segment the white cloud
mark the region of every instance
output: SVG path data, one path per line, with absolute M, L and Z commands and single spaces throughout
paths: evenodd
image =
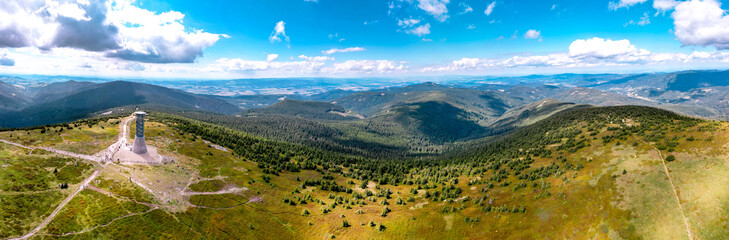
M 729 63 L 729 53 L 717 52 L 695 52 L 690 54 L 678 53 L 653 53 L 647 50 L 637 48 L 627 40 L 614 41 L 609 39 L 594 38 L 575 40 L 569 47 L 569 51 L 543 55 L 531 55 L 515 56 L 504 59 L 492 59 L 464 58 L 452 61 L 450 65 L 423 67 L 420 72 L 457 72 L 479 70 L 491 70 L 515 68 L 584 68 L 614 66 L 631 66 L 652 64 L 661 66 L 671 63 L 685 64 L 692 63 Z
M 10 57 L 7 49 L 0 49 L 0 66 L 15 66 L 15 60 L 11 58 Z
M 340 53 L 355 52 L 364 51 L 367 49 L 360 47 L 348 47 L 350 48 L 339 49 L 335 48 L 327 50 L 322 51 L 322 52 L 324 55 L 328 55 L 336 53 Z
M 415 28 L 405 30 L 405 32 L 411 34 L 419 36 L 430 34 L 430 24 L 428 23 L 424 24 L 426 25 L 421 25 Z
M 486 8 L 484 12 L 485 15 L 489 16 L 493 11 L 496 4 L 495 0 L 494 2 L 491 2 Z
M 624 24 L 624 26 L 633 25 L 646 26 L 644 25 L 650 24 L 650 18 L 647 12 L 644 12 L 644 14 L 638 21 L 630 20 L 628 23 Z
M 271 34 L 269 38 L 270 43 L 281 42 L 283 38 L 286 42 L 290 41 L 289 37 L 286 35 L 285 30 L 285 23 L 284 21 L 281 21 L 277 22 L 272 33 Z
M 473 8 L 469 6 L 469 5 L 464 2 L 462 2 L 458 5 L 462 8 L 463 8 L 462 12 L 458 13 L 461 14 L 465 14 L 473 11 Z
M 654 0 L 653 3 L 653 8 L 657 9 L 656 15 L 657 15 L 662 12 L 665 12 L 674 8 L 678 3 L 676 0 Z
M 86 11 L 79 6 L 79 4 L 67 2 L 62 4 L 58 2 L 52 1 L 47 1 L 46 4 L 45 9 L 51 16 L 55 18 L 60 16 L 74 19 L 78 21 L 89 21 L 92 19 L 86 15 Z
M 607 58 L 634 53 L 639 51 L 634 45 L 630 44 L 629 40 L 620 40 L 616 41 L 595 37 L 587 40 L 580 39 L 573 41 L 569 48 L 569 56 L 580 57 Z
M 174 11 L 163 12 L 159 14 L 131 5 L 135 1 L 116 0 L 112 2 L 108 2 L 110 11 L 108 15 L 109 21 L 115 22 L 119 30 L 121 49 L 106 54 L 110 57 L 115 57 L 127 60 L 154 63 L 173 63 L 177 62 L 192 63 L 198 57 L 202 56 L 204 49 L 211 46 L 222 37 L 228 37 L 224 35 L 207 33 L 201 30 L 186 31 L 182 22 L 184 14 Z
M 204 49 L 213 45 L 221 38 L 228 35 L 207 33 L 202 30 L 187 30 L 182 24 L 183 14 L 174 10 L 158 14 L 135 6 L 133 0 L 61 1 L 55 0 L 5 0 L 0 5 L 0 47 L 18 48 L 23 47 L 34 47 L 46 50 L 61 48 L 72 48 L 95 52 L 103 52 L 106 57 L 133 61 L 159 63 L 190 63 L 202 55 Z
M 449 4 L 450 0 L 417 0 L 418 2 L 417 6 L 431 15 L 436 19 L 442 22 L 449 18 L 447 4 Z
M 217 61 L 206 69 L 206 70 L 215 72 L 216 71 L 240 73 L 247 73 L 252 74 L 258 72 L 273 72 L 278 73 L 301 74 L 318 73 L 325 63 L 318 61 L 293 61 L 289 62 L 269 61 L 253 61 L 236 58 L 236 59 L 221 58 Z
M 541 32 L 536 30 L 530 29 L 524 34 L 524 38 L 527 39 L 541 39 Z
M 430 24 L 428 23 L 421 25 L 417 25 L 421 23 L 421 19 L 410 18 L 406 18 L 408 19 L 398 19 L 397 22 L 398 26 L 400 27 L 402 31 L 406 33 L 415 35 L 420 36 L 426 35 L 430 33 Z
M 220 59 L 203 70 L 211 72 L 227 72 L 253 75 L 261 73 L 269 75 L 307 75 L 330 74 L 347 75 L 370 74 L 377 74 L 403 72 L 408 70 L 404 63 L 385 60 L 351 60 L 343 62 L 334 63 L 326 66 L 325 61 L 333 60 L 333 58 L 324 56 L 316 57 L 309 57 L 302 55 L 298 57 L 304 61 L 277 62 L 279 61 L 252 61 L 241 59 Z
M 276 60 L 280 57 L 279 56 L 278 54 L 268 54 L 267 57 L 266 61 L 269 62 Z
M 398 19 L 398 26 L 405 28 L 414 26 L 415 25 L 421 22 L 420 21 L 419 19 L 407 18 L 409 19 Z
M 610 10 L 617 10 L 621 8 L 626 7 L 627 8 L 635 5 L 638 4 L 646 2 L 648 0 L 621 0 L 618 2 L 610 2 L 608 7 L 609 7 Z
M 334 63 L 332 67 L 324 69 L 322 70 L 328 73 L 386 73 L 402 71 L 406 70 L 406 67 L 400 62 L 391 61 L 387 60 L 351 60 L 339 63 Z
M 475 29 L 476 29 L 476 26 L 473 24 L 471 24 L 466 27 L 466 28 L 470 30 Z
M 684 45 L 689 46 L 713 46 L 719 49 L 729 49 L 729 16 L 727 16 L 726 11 L 721 8 L 721 3 L 714 0 L 705 0 L 703 1 L 695 0 L 681 2 L 675 7 L 675 11 L 671 15 L 674 20 L 674 33 L 678 40 Z
M 332 57 L 326 56 L 318 56 L 310 57 L 303 55 L 301 55 L 297 58 L 308 60 L 306 61 L 322 62 L 327 61 L 331 61 L 336 60 Z

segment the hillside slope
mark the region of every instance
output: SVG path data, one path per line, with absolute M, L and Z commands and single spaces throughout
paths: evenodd
M 30 102 L 29 97 L 25 94 L 23 90 L 15 86 L 0 81 L 0 113 L 6 111 L 16 110 L 21 108 L 25 106 Z
M 552 99 L 545 99 L 527 105 L 509 110 L 493 123 L 488 126 L 493 132 L 504 132 L 514 128 L 528 126 L 553 115 L 554 114 L 569 109 L 577 107 L 588 107 L 588 105 L 579 105 L 572 103 L 562 102 Z
M 462 140 L 468 138 L 473 138 L 480 137 L 486 132 L 484 127 L 471 120 L 473 114 L 442 101 L 426 101 L 399 105 L 367 120 L 372 124 L 383 123 L 395 123 L 406 132 L 416 136 L 422 136 L 426 138 L 428 142 L 436 144 L 442 144 Z
M 362 119 L 363 117 L 340 106 L 325 102 L 291 100 L 287 99 L 264 108 L 247 110 L 244 113 L 249 116 L 262 115 L 279 115 L 300 117 L 308 119 L 331 120 L 351 120 Z
M 86 85 L 79 91 L 63 97 L 35 104 L 16 111 L 9 112 L 0 116 L 0 127 L 21 127 L 66 122 L 87 117 L 92 113 L 115 107 L 126 106 L 151 105 L 179 109 L 201 110 L 229 114 L 238 112 L 239 108 L 221 100 L 157 86 L 146 84 L 117 81 L 90 86 Z M 52 99 L 46 96 L 42 97 Z
M 408 104 L 430 102 L 434 101 L 447 103 L 452 106 L 473 114 L 468 115 L 471 121 L 477 122 L 478 124 L 483 125 L 496 118 L 508 110 L 514 107 L 523 105 L 532 102 L 521 99 L 512 98 L 503 93 L 495 91 L 482 91 L 471 89 L 449 87 L 432 83 L 425 83 L 406 87 L 356 93 L 342 98 L 337 99 L 331 102 L 343 107 L 360 113 L 367 117 L 373 116 L 393 108 Z

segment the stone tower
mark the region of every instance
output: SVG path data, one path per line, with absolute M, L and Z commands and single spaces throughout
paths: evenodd
M 136 119 L 136 132 L 134 141 L 132 147 L 132 151 L 137 154 L 142 154 L 147 153 L 147 148 L 144 135 L 144 117 L 146 116 L 146 112 L 139 111 L 134 113 L 134 115 Z

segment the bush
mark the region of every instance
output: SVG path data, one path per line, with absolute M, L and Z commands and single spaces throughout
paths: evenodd
M 671 162 L 676 160 L 675 156 L 673 155 L 668 155 L 665 160 L 668 162 Z
M 382 217 L 386 217 L 389 212 L 391 212 L 391 211 L 388 207 L 384 207 L 381 215 Z

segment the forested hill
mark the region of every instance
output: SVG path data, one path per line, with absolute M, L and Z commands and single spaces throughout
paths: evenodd
M 278 115 L 299 117 L 308 119 L 331 120 L 352 120 L 361 119 L 361 116 L 335 104 L 324 102 L 310 101 L 292 100 L 286 99 L 267 107 L 259 109 L 253 109 L 245 111 L 244 114 L 248 116 L 267 115 Z
M 248 135 L 235 130 L 168 114 L 152 114 L 154 120 L 171 123 L 178 128 L 234 150 L 243 156 L 258 158 L 251 155 L 262 154 L 266 160 L 258 165 L 275 172 L 292 169 L 316 169 L 312 164 L 325 169 L 339 169 L 345 167 L 349 169 L 345 175 L 359 179 L 368 179 L 382 183 L 399 183 L 424 181 L 407 177 L 411 170 L 420 169 L 429 169 L 436 172 L 444 171 L 459 175 L 492 170 L 499 170 L 501 164 L 508 164 L 510 170 L 497 172 L 505 177 L 512 174 L 519 176 L 535 158 L 551 158 L 592 146 L 597 142 L 625 141 L 629 135 L 635 134 L 662 146 L 671 146 L 675 143 L 664 137 L 667 131 L 691 127 L 703 121 L 656 108 L 636 106 L 573 108 L 555 114 L 534 124 L 520 128 L 511 133 L 475 144 L 470 144 L 462 149 L 443 156 L 435 156 L 424 158 L 410 158 L 383 160 L 377 160 L 312 148 L 290 143 L 282 143 Z M 296 160 L 298 155 L 306 156 L 307 161 Z
M 187 109 L 207 111 L 229 114 L 240 112 L 239 108 L 227 102 L 214 98 L 148 84 L 118 81 L 99 84 L 71 82 L 51 84 L 35 91 L 39 95 L 33 103 L 18 110 L 5 112 L 0 115 L 0 127 L 21 127 L 60 123 L 88 117 L 93 113 L 112 108 L 124 106 L 134 106 L 147 105 L 178 109 Z
M 534 124 L 520 128 L 509 134 L 497 137 L 485 144 L 471 145 L 469 150 L 461 151 L 454 151 L 449 158 L 456 162 L 485 161 L 499 161 L 499 158 L 540 157 L 546 158 L 553 157 L 554 153 L 567 152 L 574 152 L 580 149 L 591 146 L 595 141 L 608 142 L 615 140 L 628 140 L 626 136 L 633 134 L 643 137 L 646 141 L 654 142 L 660 146 L 668 146 L 672 144 L 671 140 L 664 137 L 668 131 L 674 131 L 693 126 L 705 120 L 684 116 L 670 111 L 651 107 L 639 106 L 611 106 L 603 107 L 573 108 L 555 114 Z M 604 134 L 598 139 L 595 135 Z

